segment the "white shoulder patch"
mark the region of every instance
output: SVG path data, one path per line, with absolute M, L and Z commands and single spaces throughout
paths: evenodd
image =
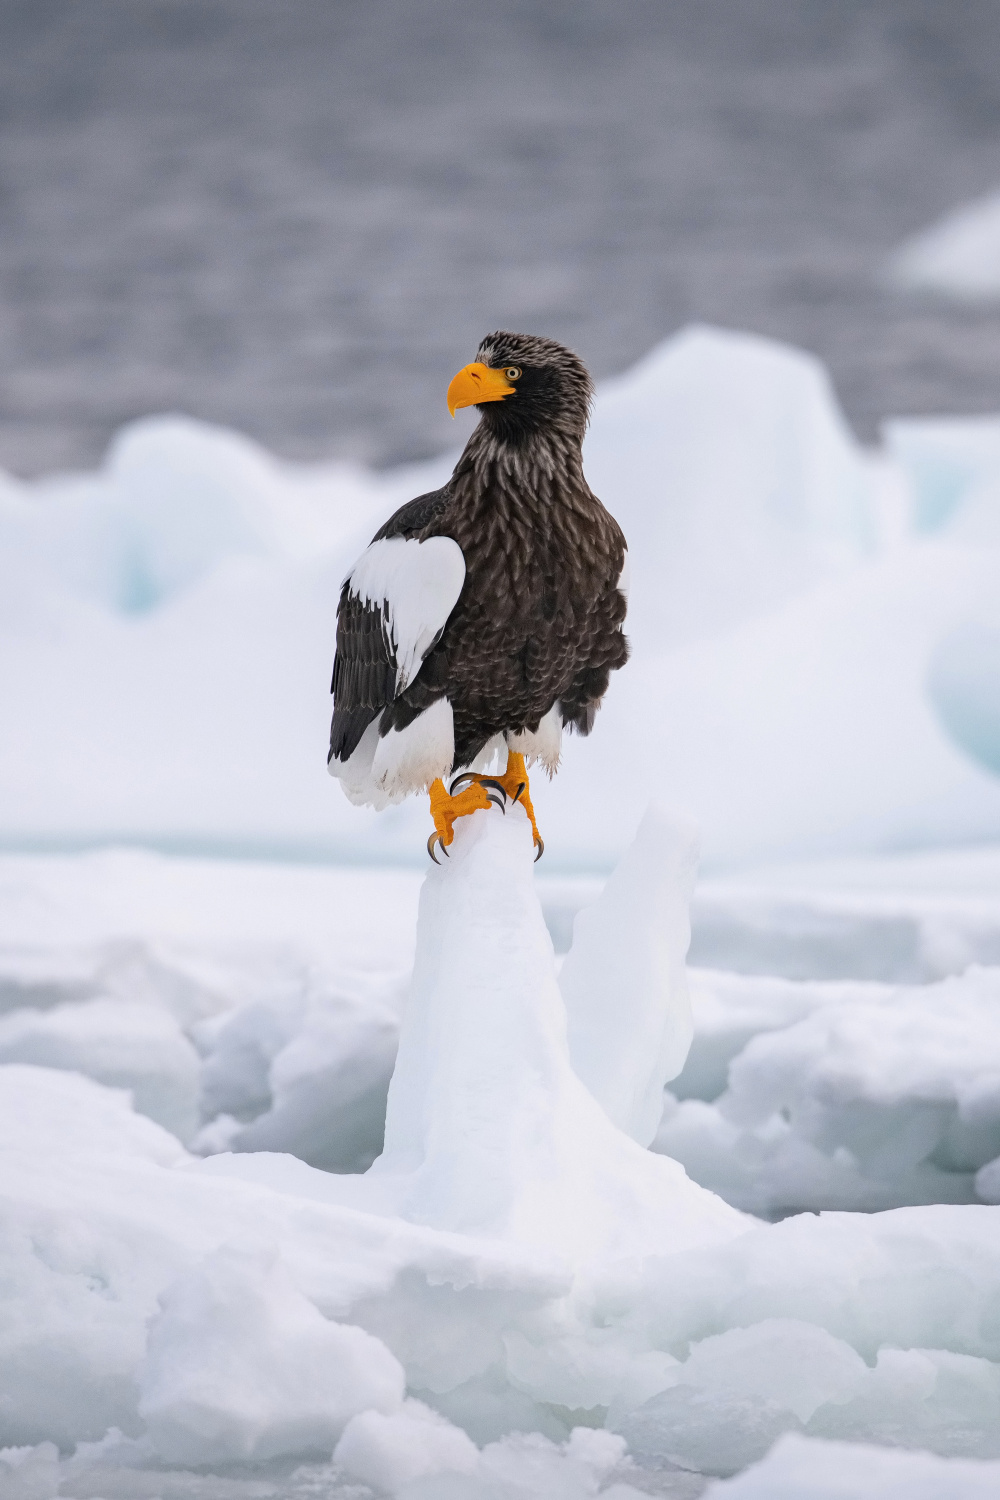
M 397 696 L 416 678 L 424 657 L 455 607 L 465 580 L 466 564 L 459 544 L 449 537 L 433 537 L 423 541 L 395 537 L 377 540 L 368 547 L 349 574 L 349 593 L 383 612 L 386 630 L 394 646 L 397 672 L 395 690 Z
M 623 566 L 616 585 L 618 591 L 622 593 L 627 602 L 630 588 L 630 557 L 627 548 L 626 548 Z

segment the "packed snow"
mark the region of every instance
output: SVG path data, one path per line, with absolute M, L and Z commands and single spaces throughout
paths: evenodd
M 690 958 L 699 966 L 797 978 L 849 978 L 922 982 L 960 973 L 972 963 L 1000 964 L 1000 850 L 984 845 L 957 851 L 914 852 L 900 857 L 848 859 L 766 867 L 701 882 L 693 904 L 694 933 Z M 588 898 L 586 889 L 569 884 L 563 899 L 567 908 Z M 565 929 L 564 910 L 553 905 L 552 925 Z
M 781 1438 L 768 1458 L 734 1479 L 711 1485 L 705 1493 L 708 1500 L 953 1500 L 992 1500 L 1000 1483 L 1000 1463 L 936 1459 L 927 1453 L 912 1454 L 845 1443 L 834 1444 L 790 1435 Z
M 1000 657 L 1000 423 L 894 422 L 877 454 L 857 448 L 814 361 L 754 338 L 690 329 L 599 394 L 587 470 L 632 543 L 632 660 L 586 744 L 569 744 L 557 782 L 532 784 L 548 854 L 538 869 L 520 807 L 462 820 L 447 865 L 425 869 L 426 807 L 355 810 L 325 774 L 329 671 L 339 582 L 391 508 L 443 479 L 451 461 L 388 474 L 280 465 L 243 439 L 175 418 L 139 423 L 121 435 L 102 471 L 0 490 L 0 839 L 0 1389 L 0 1496 L 5 1500 L 305 1500 L 634 1500 L 641 1495 L 860 1500 L 869 1495 L 978 1500 L 1000 1484 Z
M 652 795 L 665 796 L 700 822 L 706 865 L 1000 838 L 997 642 L 1000 637 L 996 484 L 1000 475 L 1000 444 L 964 423 L 897 425 L 880 453 L 863 451 L 848 433 L 822 368 L 805 354 L 753 337 L 696 327 L 680 334 L 599 393 L 585 454 L 588 479 L 622 524 L 630 544 L 632 664 L 613 684 L 596 732 L 586 744 L 569 740 L 556 784 L 538 784 L 536 802 L 551 867 L 609 869 L 628 844 Z M 180 418 L 155 418 L 123 430 L 99 473 L 0 485 L 0 691 L 6 712 L 0 752 L 0 839 L 23 848 L 127 840 L 176 849 L 338 857 L 381 863 L 422 858 L 424 811 L 414 801 L 376 816 L 334 796 L 325 771 L 335 614 L 341 581 L 393 508 L 444 480 L 455 457 L 378 476 L 344 466 L 306 468 L 280 464 L 244 438 Z
M 681 1159 L 693 1177 L 742 1208 L 769 1216 L 803 1208 L 876 1208 L 930 1201 L 995 1201 L 989 1164 L 1000 1156 L 996 974 L 1000 972 L 1000 856 L 990 850 L 766 869 L 699 883 L 692 903 L 694 967 L 686 976 L 678 958 L 686 946 L 693 853 L 690 828 L 651 813 L 621 868 L 601 894 L 601 881 L 537 876 L 542 909 L 557 948 L 566 948 L 577 916 L 575 948 L 560 970 L 573 1066 L 625 1133 Z M 198 1152 L 283 1150 L 327 1171 L 364 1171 L 382 1149 L 387 1094 L 413 955 L 419 874 L 202 861 L 121 850 L 70 856 L 5 856 L 0 861 L 0 1060 L 67 1068 L 132 1092 L 135 1105 Z M 619 1027 L 607 1035 L 599 995 L 617 986 Z M 648 1000 L 665 991 L 673 997 L 669 1013 Z
M 971 969 L 963 976 L 925 987 L 893 987 L 854 982 L 796 982 L 707 973 L 699 975 L 697 1040 L 688 1064 L 670 1094 L 653 1147 L 683 1162 L 693 1177 L 740 1206 L 765 1215 L 809 1208 L 877 1209 L 912 1203 L 994 1201 L 988 1189 L 978 1194 L 976 1173 L 1000 1157 L 1000 969 Z

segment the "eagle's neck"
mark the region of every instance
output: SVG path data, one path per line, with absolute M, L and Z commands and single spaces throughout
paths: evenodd
M 452 481 L 453 494 L 462 505 L 477 509 L 482 505 L 519 510 L 564 505 L 574 509 L 592 498 L 583 473 L 581 440 L 578 436 L 556 431 L 534 434 L 516 443 L 502 440 L 481 424 L 472 435 L 455 469 Z

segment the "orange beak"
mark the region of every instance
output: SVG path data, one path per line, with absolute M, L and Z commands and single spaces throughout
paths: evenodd
M 457 409 L 503 399 L 515 391 L 501 370 L 489 367 L 481 363 L 471 363 L 458 372 L 450 383 L 446 398 L 449 411 L 453 419 Z

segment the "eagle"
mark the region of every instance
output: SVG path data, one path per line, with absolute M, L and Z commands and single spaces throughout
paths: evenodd
M 497 330 L 482 341 L 474 361 L 457 372 L 446 393 L 449 412 L 475 405 L 481 417 L 445 486 L 407 502 L 383 525 L 342 582 L 332 683 L 333 709 L 328 768 L 353 803 L 381 809 L 415 792 L 429 791 L 434 828 L 426 845 L 433 860 L 451 844 L 455 819 L 483 808 L 520 801 L 530 819 L 538 859 L 544 849 L 531 802 L 527 766 L 539 761 L 551 777 L 559 764 L 563 730 L 589 735 L 611 676 L 626 663 L 627 547 L 621 528 L 590 489 L 583 473 L 582 444 L 594 390 L 580 357 L 549 338 Z M 503 773 L 484 774 L 499 763 Z

